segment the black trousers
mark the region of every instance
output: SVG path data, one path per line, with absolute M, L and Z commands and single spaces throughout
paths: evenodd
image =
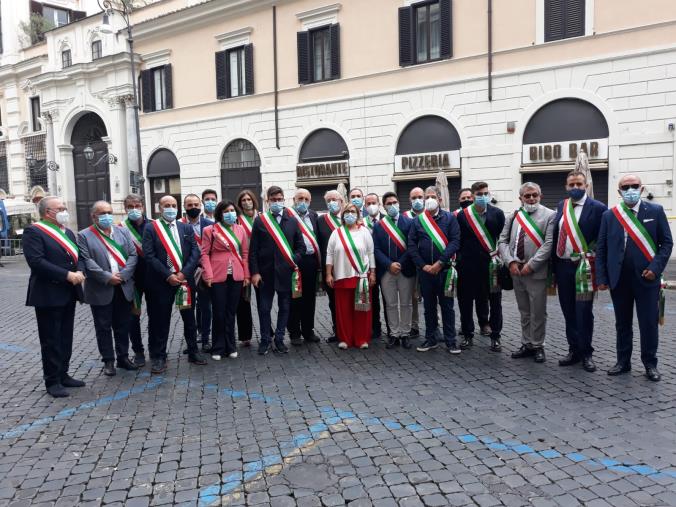
M 218 355 L 228 355 L 236 351 L 235 334 L 235 318 L 241 297 L 243 281 L 234 281 L 230 275 L 225 282 L 213 283 L 210 292 L 210 301 L 212 305 L 212 348 L 211 353 Z
M 131 318 L 132 303 L 127 300 L 120 286 L 115 286 L 113 300 L 108 305 L 91 305 L 98 348 L 104 362 L 111 361 L 128 357 L 129 341 L 129 325 Z M 113 336 L 114 338 L 114 350 L 113 347 Z
M 241 294 L 237 308 L 236 321 L 237 319 L 237 333 L 239 341 L 250 341 L 253 336 L 253 324 L 251 308 L 251 301 L 246 301 L 243 296 L 246 289 L 242 289 Z M 259 290 L 251 287 L 251 293 L 255 292 L 256 301 L 259 302 Z
M 212 322 L 212 309 L 211 292 L 208 287 L 198 285 L 196 301 L 195 305 L 196 321 L 198 332 L 201 337 L 202 343 L 208 343 L 211 332 Z
M 43 376 L 46 387 L 60 383 L 67 374 L 72 353 L 73 333 L 75 306 L 74 300 L 64 306 L 56 307 L 35 307 L 43 368 Z
M 140 320 L 141 322 L 141 315 L 137 315 L 132 312 L 129 322 L 129 338 L 133 352 L 138 355 L 144 355 L 144 348 L 142 338 Z M 136 287 L 142 301 L 144 291 Z M 147 300 L 146 305 L 147 307 Z
M 172 313 L 174 306 L 176 288 L 171 287 L 161 287 L 154 290 L 146 290 L 149 324 L 149 341 L 148 346 L 151 359 L 167 359 L 167 345 Z M 180 311 L 184 329 L 184 334 L 189 354 L 197 353 L 196 330 L 194 307 Z
M 593 300 L 585 301 L 576 301 L 575 276 L 577 264 L 568 260 L 559 260 L 554 263 L 554 268 L 560 305 L 565 321 L 566 335 L 569 346 L 569 351 L 580 357 L 591 357 L 593 353 L 592 339 L 594 327 Z
M 372 335 L 374 338 L 382 334 L 382 327 L 380 318 L 381 314 L 381 293 L 379 284 L 377 282 L 371 290 L 372 308 Z M 388 337 L 390 334 L 390 330 L 389 323 L 387 319 L 387 313 L 384 311 L 385 322 Z
M 335 291 L 331 288 L 326 285 L 324 288 L 327 294 L 329 303 L 329 307 L 331 315 L 332 322 L 333 336 L 336 336 L 336 316 L 335 295 Z
M 302 287 L 302 297 L 291 300 L 291 307 L 288 325 L 288 330 L 291 338 L 298 338 L 302 335 L 306 339 L 314 335 L 314 326 L 316 302 L 317 280 L 318 267 L 316 255 L 303 255 L 299 264 L 301 273 Z
M 489 289 L 488 278 L 488 265 L 485 270 L 458 270 L 458 302 L 461 318 L 461 331 L 464 336 L 473 337 L 475 329 L 473 315 L 473 306 L 476 305 L 476 311 L 481 325 L 486 323 L 481 321 L 488 313 L 488 305 L 490 305 L 490 315 L 487 322 L 491 327 L 491 338 L 496 339 L 500 338 L 503 325 L 502 306 L 501 302 L 502 290 L 492 294 Z

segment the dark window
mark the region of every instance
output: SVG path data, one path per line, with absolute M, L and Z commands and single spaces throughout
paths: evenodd
M 92 42 L 91 51 L 92 49 L 92 60 L 96 60 L 102 57 L 102 42 L 99 40 L 97 40 Z
M 215 54 L 216 76 L 217 98 L 222 99 L 247 95 L 254 94 L 253 52 L 253 44 L 243 46 L 218 52 Z
M 32 123 L 32 130 L 35 132 L 42 130 L 39 119 L 40 117 L 40 101 L 39 97 L 31 97 L 30 100 L 31 113 Z
M 65 25 L 70 22 L 70 11 L 65 9 L 61 9 L 54 7 L 43 5 L 42 10 L 42 14 L 46 21 L 52 26 L 57 27 Z
M 171 63 L 163 66 L 157 67 L 147 70 L 141 71 L 141 90 L 143 111 L 146 112 L 158 111 L 173 108 L 172 89 L 172 74 Z
M 451 0 L 440 0 L 429 2 L 421 2 L 399 9 L 399 53 L 400 65 L 404 66 L 450 58 L 452 54 L 452 31 Z
M 312 67 L 312 78 L 315 82 L 327 80 L 330 76 L 331 54 L 329 31 L 328 28 L 311 31 Z
M 62 51 L 62 68 L 66 68 L 71 66 L 72 64 L 71 50 L 69 49 L 67 50 Z
M 585 0 L 545 0 L 545 42 L 560 40 L 573 37 L 585 36 Z
M 6 146 L 6 142 L 0 142 L 0 189 L 2 189 L 9 193 L 9 179 L 7 159 Z
M 305 84 L 336 79 L 340 78 L 340 29 L 338 24 L 335 24 L 309 31 L 298 32 L 297 36 L 298 52 L 298 64 L 299 84 Z
M 609 128 L 603 113 L 590 103 L 583 100 L 572 98 L 565 98 L 553 101 L 540 108 L 530 119 L 524 132 L 523 144 L 532 144 L 609 138 Z

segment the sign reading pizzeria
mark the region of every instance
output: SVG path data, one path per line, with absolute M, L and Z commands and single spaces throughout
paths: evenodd
M 460 168 L 460 150 L 442 152 L 400 155 L 395 156 L 395 172 L 419 172 L 445 170 L 456 170 Z

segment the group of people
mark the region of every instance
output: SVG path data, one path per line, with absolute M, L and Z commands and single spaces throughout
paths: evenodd
M 418 300 L 423 297 L 425 335 L 417 350 L 426 353 L 443 343 L 452 355 L 474 346 L 476 312 L 480 333 L 490 337 L 490 351 L 501 352 L 502 291 L 513 289 L 521 317 L 521 346 L 511 356 L 545 362 L 547 294 L 556 286 L 565 323 L 569 354 L 559 360 L 560 367 L 581 363 L 585 371 L 594 372 L 592 337 L 594 325 L 593 303 L 596 290 L 610 290 L 616 316 L 617 364 L 607 372 L 612 376 L 631 370 L 633 305 L 637 305 L 642 359 L 649 380 L 661 380 L 657 367 L 658 322 L 663 304 L 660 278 L 672 251 L 672 238 L 663 208 L 640 199 L 644 189 L 638 176 L 624 175 L 619 182 L 620 203 L 611 209 L 587 195 L 586 174 L 573 171 L 566 178 L 567 196 L 554 211 L 541 204 L 542 192 L 537 183 L 525 182 L 519 190 L 520 208 L 507 215 L 495 205 L 487 183 L 477 182 L 459 192 L 457 210 L 446 211 L 437 187 L 415 188 L 409 194 L 411 209 L 404 212 L 394 191 L 380 196 L 353 187 L 346 202 L 338 190 L 325 193 L 326 213 L 312 211 L 311 193 L 298 188 L 289 207 L 280 186 L 268 187 L 264 212 L 252 190 L 243 190 L 235 201 L 219 200 L 216 190 L 184 196 L 184 218 L 179 218 L 177 200 L 167 194 L 158 201 L 159 219 L 147 219 L 142 197 L 132 194 L 124 200 L 126 218 L 115 226 L 111 204 L 102 200 L 91 206 L 92 225 L 76 235 L 64 226 L 70 218 L 60 198 L 47 196 L 38 204 L 41 220 L 24 231 L 23 250 L 31 271 L 26 303 L 36 309 L 46 389 L 54 397 L 68 396 L 66 388 L 85 385 L 68 375 L 76 300 L 90 304 L 104 375 L 116 375 L 116 367 L 132 371 L 146 364 L 139 317 L 145 296 L 148 316 L 148 347 L 152 373 L 161 373 L 167 368 L 167 344 L 173 307 L 179 309 L 190 363 L 207 365 L 207 352 L 214 361 L 238 357 L 236 335 L 242 347 L 250 345 L 253 331 L 251 301 L 255 296 L 260 330 L 258 354 L 287 353 L 286 332 L 293 346 L 321 341 L 314 331 L 317 293 L 327 292 L 334 333 L 327 339 L 342 348 L 366 349 L 385 332 L 387 348 L 411 348 L 419 333 Z M 457 296 L 460 314 L 460 337 L 456 336 L 454 300 Z M 277 296 L 277 322 L 270 316 Z M 384 327 L 381 323 L 381 298 L 384 305 Z M 129 342 L 135 357 L 129 357 Z

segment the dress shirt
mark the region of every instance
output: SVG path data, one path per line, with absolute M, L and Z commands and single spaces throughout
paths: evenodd
M 310 216 L 308 212 L 302 215 L 299 212 L 298 215 L 310 231 L 314 231 L 311 220 L 310 221 Z M 306 251 L 306 255 L 314 255 L 315 251 L 313 246 L 307 237 L 303 233 L 303 238 L 305 243 Z
M 578 201 L 573 203 L 573 207 L 575 218 L 579 221 L 584 205 L 587 199 L 587 193 Z M 565 252 L 561 259 L 565 259 L 570 260 L 574 251 L 569 237 L 566 238 Z M 564 231 L 563 218 L 563 213 L 559 223 L 559 236 Z M 558 237 L 557 240 L 557 246 L 558 244 Z

